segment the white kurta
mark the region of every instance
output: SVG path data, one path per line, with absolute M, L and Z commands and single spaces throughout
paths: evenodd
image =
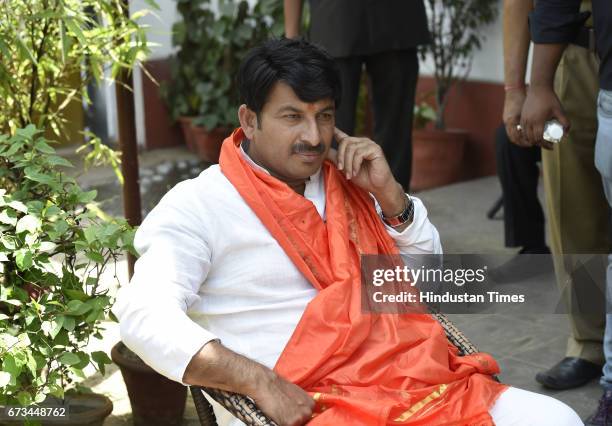
M 153 368 L 170 379 L 181 382 L 186 367 L 192 358 L 207 341 L 217 338 L 227 347 L 272 368 L 297 325 L 306 306 L 318 293 L 298 270 L 272 236 L 221 171 L 216 164 L 203 172 L 196 178 L 182 182 L 169 191 L 145 219 L 136 234 L 135 245 L 140 254 L 131 283 L 120 289 L 113 310 L 119 319 L 122 341 Z M 401 233 L 387 227 L 401 253 L 441 253 L 439 234 L 427 218 L 427 211 L 421 202 L 413 197 L 415 205 L 414 222 Z M 313 202 L 320 214 L 325 218 L 325 195 L 323 178 L 317 172 L 306 184 L 304 196 Z
M 317 292 L 302 275 L 216 165 L 208 168 L 196 178 L 182 182 L 169 191 L 145 219 L 136 234 L 135 245 L 140 254 L 131 283 L 120 289 L 113 310 L 119 319 L 121 336 L 124 343 L 155 370 L 173 380 L 181 382 L 188 363 L 205 343 L 217 338 L 227 347 L 272 368 L 297 325 L 306 306 Z M 502 394 L 490 412 L 497 425 L 573 426 L 582 424 L 576 414 L 565 404 L 546 396 L 512 388 Z M 442 253 L 438 232 L 428 219 L 426 210 L 420 200 L 412 196 L 415 204 L 414 222 L 401 233 L 386 227 L 402 254 Z M 324 183 L 318 172 L 307 182 L 304 196 L 312 202 L 321 216 L 325 218 Z M 243 424 L 215 403 L 219 424 Z

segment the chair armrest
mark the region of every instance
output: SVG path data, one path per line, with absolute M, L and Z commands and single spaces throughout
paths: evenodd
M 217 423 L 211 406 L 204 396 L 204 392 L 229 411 L 229 412 L 248 426 L 277 426 L 275 422 L 268 418 L 256 405 L 251 399 L 243 395 L 216 389 L 194 386 L 190 386 L 192 394 L 200 420 L 202 426 L 215 426 Z M 201 416 L 199 409 L 201 406 L 203 411 Z M 212 414 L 213 423 L 209 422 Z

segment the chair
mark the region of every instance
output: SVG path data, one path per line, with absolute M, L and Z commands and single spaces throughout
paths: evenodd
M 276 426 L 276 424 L 257 408 L 256 404 L 249 398 L 242 395 L 220 390 L 196 386 L 189 386 L 199 418 L 201 426 L 217 426 L 216 420 L 212 406 L 204 396 L 204 392 L 207 394 L 248 426 Z M 461 355 L 465 355 L 478 352 L 476 348 L 463 334 L 444 314 L 436 313 L 432 313 L 444 329 L 450 342 L 458 348 Z

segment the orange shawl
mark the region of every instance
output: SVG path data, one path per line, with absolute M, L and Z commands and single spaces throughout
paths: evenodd
M 239 128 L 223 143 L 219 167 L 301 272 L 319 292 L 306 308 L 298 325 L 275 366 L 275 372 L 309 392 L 316 401 L 315 414 L 309 425 L 426 425 L 493 426 L 488 410 L 506 387 L 490 378 L 500 370 L 495 360 L 488 354 L 481 353 L 460 357 L 456 348 L 449 343 L 442 328 L 436 320 L 427 314 L 363 314 L 361 307 L 360 254 L 397 254 L 397 248 L 385 229 L 368 194 L 345 179 L 333 164 L 327 160 L 323 165 L 326 193 L 326 223 L 322 220 L 313 204 L 281 181 L 248 165 L 238 150 L 244 135 Z

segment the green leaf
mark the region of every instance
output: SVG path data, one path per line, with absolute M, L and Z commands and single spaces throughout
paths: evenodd
M 50 338 L 54 339 L 61 330 L 64 323 L 64 316 L 58 316 L 58 317 L 52 320 L 51 322 L 52 326 L 49 332 Z
M 81 378 L 85 379 L 86 377 L 82 369 L 77 368 L 73 367 L 71 367 L 70 370 L 71 371 L 76 375 Z
M 27 206 L 23 203 L 19 201 L 15 200 L 10 202 L 9 201 L 8 206 L 9 206 L 15 210 L 19 211 L 23 213 L 27 213 L 28 211 Z
M 57 156 L 53 155 L 55 156 L 50 156 L 46 158 L 46 161 L 52 166 L 73 167 L 75 166 L 69 161 L 61 157 Z
M 86 252 L 86 257 L 95 262 L 100 264 L 104 263 L 104 258 L 100 253 L 94 252 L 89 252 Z
M 78 301 L 84 302 L 88 300 L 89 296 L 82 291 L 81 290 L 69 289 L 63 289 L 64 293 L 71 299 L 80 300 Z
M 16 228 L 16 233 L 18 234 L 22 232 L 27 231 L 33 234 L 41 225 L 41 220 L 34 216 L 30 215 L 26 215 L 21 218 L 17 223 Z
M 53 184 L 55 180 L 51 176 L 38 172 L 35 167 L 30 166 L 25 168 L 24 170 L 26 178 L 33 181 L 49 185 Z
M 93 351 L 91 355 L 93 360 L 98 363 L 111 364 L 112 362 L 111 358 L 108 356 L 106 352 L 102 351 Z
M 85 321 L 88 323 L 92 323 L 96 321 L 100 316 L 101 318 L 102 310 L 100 309 L 93 309 L 86 318 Z
M 21 38 L 21 37 L 17 36 L 14 40 L 16 42 L 17 46 L 21 53 L 24 60 L 28 59 L 35 64 L 37 64 L 37 61 L 30 49 L 29 49 Z
M 21 249 L 16 252 L 15 257 L 16 262 L 19 269 L 21 270 L 25 270 L 29 269 L 32 265 L 33 263 L 32 258 L 32 254 L 29 250 L 25 249 Z
M 69 366 L 71 366 L 79 363 L 80 359 L 78 355 L 73 353 L 68 352 L 65 352 L 59 357 L 58 361 L 63 364 Z
M 0 212 L 0 223 L 4 223 L 12 226 L 16 225 L 18 218 L 9 216 L 7 210 L 3 210 L 1 211 Z
M 85 204 L 89 203 L 95 199 L 97 195 L 97 191 L 95 190 L 91 190 L 93 191 L 84 192 L 79 195 L 79 202 L 83 204 Z
M 13 355 L 9 353 L 3 355 L 2 365 L 2 370 L 10 374 L 13 378 L 12 384 L 14 383 L 16 378 L 21 374 L 22 368 L 16 363 Z
M 119 321 L 115 314 L 111 311 L 109 311 L 108 314 L 109 319 L 114 322 L 117 323 L 119 323 Z
M 78 300 L 73 300 L 68 303 L 67 308 L 67 314 L 70 315 L 80 316 L 92 309 L 92 306 L 86 303 L 84 303 Z
M 43 140 L 38 140 L 34 145 L 34 149 L 46 154 L 55 154 L 55 150 L 50 146 Z
M 110 364 L 113 362 L 112 361 L 105 352 L 101 351 L 96 351 L 91 354 L 93 360 L 97 365 L 102 375 L 105 375 L 105 364 Z
M 96 234 L 97 228 L 92 226 L 90 226 L 83 231 L 83 233 L 88 244 L 90 244 L 97 240 L 97 236 Z
M 64 19 L 64 22 L 66 26 L 80 42 L 82 46 L 86 46 L 88 42 L 78 23 L 76 23 L 74 19 L 69 17 L 68 17 Z
M 72 332 L 74 330 L 75 326 L 75 319 L 71 317 L 64 317 L 63 327 L 68 331 Z
M 17 399 L 19 403 L 22 407 L 26 407 L 32 404 L 32 398 L 31 394 L 25 391 L 22 391 L 17 394 Z
M 30 351 L 28 351 L 27 356 L 27 361 L 26 365 L 29 369 L 32 374 L 32 376 L 36 377 L 37 375 L 37 364 L 35 359 L 32 355 Z

